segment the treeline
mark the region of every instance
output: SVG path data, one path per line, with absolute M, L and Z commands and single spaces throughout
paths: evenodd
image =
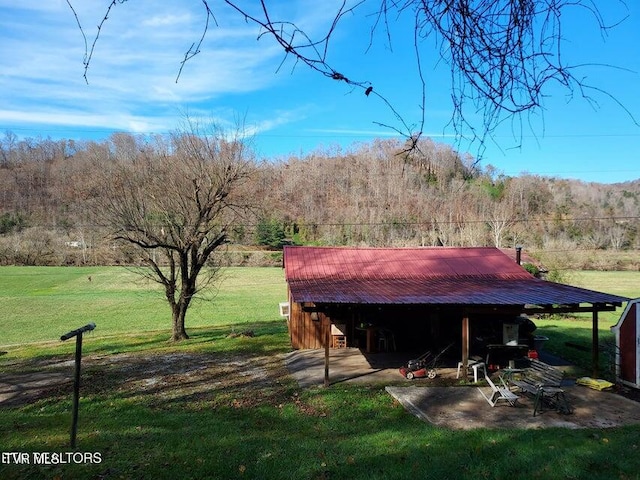
M 414 246 L 418 245 L 523 247 L 530 252 L 588 250 L 592 252 L 640 250 L 640 180 L 611 185 L 526 175 L 507 177 L 489 166 L 482 168 L 472 157 L 460 155 L 448 146 L 423 139 L 416 150 L 397 140 L 379 140 L 346 150 L 330 149 L 303 156 L 256 161 L 255 170 L 245 193 L 251 208 L 229 236 L 232 242 L 223 261 L 233 264 L 274 262 L 274 256 L 259 249 L 275 249 L 287 243 L 323 245 L 390 246 Z M 98 212 L 101 173 L 112 162 L 133 162 L 144 156 L 159 155 L 171 148 L 170 140 L 164 136 L 144 137 L 116 133 L 103 142 L 41 139 L 21 140 L 8 131 L 0 141 L 0 264 L 124 264 L 136 262 L 135 252 L 111 241 Z M 615 268 L 639 268 L 633 262 Z

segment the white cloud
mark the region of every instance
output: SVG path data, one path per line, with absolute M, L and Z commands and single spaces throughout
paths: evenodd
M 0 21 L 0 130 L 49 127 L 59 129 L 88 128 L 126 130 L 138 132 L 166 132 L 176 127 L 180 108 L 217 112 L 220 121 L 238 116 L 232 109 L 235 102 L 251 117 L 251 130 L 257 135 L 307 118 L 312 106 L 292 107 L 285 93 L 273 100 L 268 92 L 277 84 L 289 82 L 289 62 L 286 73 L 275 74 L 284 56 L 282 49 L 268 35 L 259 39 L 259 29 L 234 12 L 216 4 L 215 22 L 211 21 L 200 53 L 186 63 L 178 83 L 176 79 L 186 51 L 201 39 L 206 19 L 206 12 L 199 1 L 159 2 L 152 0 L 139 0 L 115 4 L 100 32 L 87 74 L 88 84 L 84 79 L 85 40 L 66 1 L 25 1 L 17 9 L 9 0 L 0 0 L 3 12 Z M 326 2 L 288 1 L 277 3 L 273 13 L 277 19 L 291 18 L 312 33 L 325 31 L 335 10 L 336 0 Z M 101 0 L 71 0 L 84 33 L 89 51 L 109 3 Z M 296 79 L 305 78 L 303 67 L 297 66 Z M 297 81 L 297 87 L 304 88 L 303 82 Z
M 140 133 L 163 132 L 169 131 L 175 123 L 175 118 L 170 118 L 140 116 L 117 113 L 106 115 L 98 113 L 77 112 L 57 110 L 53 111 L 41 110 L 28 112 L 11 110 L 0 110 L 0 122 L 16 122 L 35 125 L 46 125 L 96 129 L 132 131 Z
M 24 122 L 76 124 L 75 116 L 63 112 L 71 110 L 90 112 L 90 124 L 104 125 L 113 120 L 113 116 L 103 117 L 106 111 L 136 112 L 142 118 L 146 109 L 159 102 L 166 106 L 200 102 L 231 93 L 258 91 L 274 82 L 273 69 L 266 66 L 281 54 L 278 47 L 256 42 L 257 33 L 242 22 L 237 27 L 226 25 L 240 22 L 225 22 L 223 29 L 211 24 L 200 54 L 188 61 L 178 84 L 176 78 L 183 58 L 190 45 L 199 40 L 206 16 L 203 9 L 195 9 L 191 1 L 179 5 L 142 0 L 115 5 L 102 29 L 87 72 L 88 86 L 83 78 L 85 45 L 82 35 L 66 2 L 22 2 L 18 9 L 4 0 L 0 0 L 6 14 L 0 24 L 0 89 L 0 103 L 5 107 L 1 121 L 9 126 Z M 106 13 L 104 1 L 72 1 L 90 48 L 99 23 Z M 59 115 L 42 112 L 45 104 L 50 109 L 61 108 Z M 126 122 L 138 131 L 144 122 Z
M 170 27 L 178 25 L 187 25 L 194 19 L 191 15 L 186 13 L 179 15 L 167 13 L 160 15 L 153 15 L 152 17 L 142 20 L 142 26 L 155 28 L 160 27 Z

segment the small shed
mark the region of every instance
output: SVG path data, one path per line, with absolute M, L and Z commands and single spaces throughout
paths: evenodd
M 611 327 L 616 339 L 616 376 L 618 381 L 628 386 L 636 388 L 640 388 L 640 299 L 635 299 L 628 303 L 617 324 Z
M 497 248 L 487 247 L 356 248 L 346 247 L 302 247 L 286 246 L 284 250 L 285 277 L 288 287 L 289 314 L 288 325 L 293 349 L 327 348 L 332 345 L 331 324 L 340 325 L 347 346 L 356 346 L 369 352 L 389 348 L 406 351 L 455 345 L 451 353 L 458 353 L 466 366 L 470 355 L 478 354 L 476 339 L 483 339 L 482 344 L 503 347 L 509 343 L 503 339 L 503 325 L 526 315 L 553 313 L 589 312 L 593 314 L 593 373 L 598 371 L 598 311 L 613 311 L 629 298 L 546 281 L 536 278 Z M 518 348 L 533 338 L 515 340 Z

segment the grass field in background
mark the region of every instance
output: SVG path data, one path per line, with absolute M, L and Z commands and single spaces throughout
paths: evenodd
M 0 302 L 4 312 L 0 321 L 0 346 L 14 345 L 32 342 L 57 342 L 61 334 L 93 321 L 98 327 L 90 334 L 97 337 L 127 334 L 132 335 L 142 332 L 158 332 L 159 336 L 168 335 L 171 327 L 170 310 L 159 285 L 145 280 L 134 272 L 122 267 L 0 267 Z M 187 315 L 187 331 L 210 326 L 225 325 L 242 329 L 243 325 L 279 321 L 278 303 L 286 299 L 286 286 L 282 269 L 265 267 L 235 267 L 223 269 L 213 289 L 194 302 Z M 618 272 L 580 271 L 567 274 L 567 283 L 594 290 L 635 298 L 640 297 L 640 272 Z M 548 347 L 557 353 L 563 349 L 568 336 L 578 343 L 589 345 L 591 340 L 591 314 L 581 314 L 570 320 L 563 316 L 536 320 L 540 334 L 551 337 Z M 613 340 L 609 328 L 616 323 L 622 310 L 612 312 L 601 312 L 599 325 L 603 342 Z M 568 355 L 580 359 L 581 353 L 569 350 Z M 558 329 L 571 332 L 558 335 Z
M 547 350 L 558 355 L 583 369 L 582 374 L 591 374 L 592 355 L 590 351 L 592 343 L 592 313 L 587 313 L 566 315 L 556 315 L 539 319 L 534 319 L 537 326 L 536 334 L 547 336 L 549 340 L 545 346 Z M 632 298 L 640 298 L 640 272 L 626 271 L 619 272 L 603 271 L 573 271 L 567 273 L 565 283 L 584 288 Z M 598 317 L 600 353 L 600 376 L 612 381 L 615 379 L 615 337 L 609 328 L 617 323 L 624 309 L 624 305 L 612 312 L 599 312 Z M 577 345 L 587 350 L 581 350 L 566 344 Z
M 91 322 L 97 325 L 94 335 L 99 336 L 162 330 L 169 331 L 171 327 L 171 312 L 161 287 L 122 267 L 0 267 L 0 303 L 3 312 L 0 327 L 0 346 L 31 342 L 54 341 L 68 331 Z M 286 300 L 286 288 L 282 268 L 253 268 L 224 268 L 215 287 L 193 303 L 188 312 L 186 321 L 187 329 L 224 324 L 245 324 L 279 319 L 278 302 Z
M 4 313 L 0 321 L 0 346 L 17 345 L 36 342 L 52 342 L 56 350 L 65 351 L 72 347 L 60 346 L 59 335 L 90 322 L 96 322 L 97 328 L 89 334 L 97 338 L 127 335 L 133 338 L 152 331 L 158 340 L 169 338 L 171 325 L 170 310 L 160 287 L 130 270 L 120 267 L 0 267 L 0 302 Z M 236 267 L 223 269 L 214 288 L 204 295 L 205 300 L 195 300 L 187 315 L 187 331 L 194 334 L 200 329 L 224 325 L 229 329 L 241 329 L 247 325 L 280 323 L 284 335 L 286 329 L 278 311 L 278 303 L 286 299 L 286 286 L 282 269 L 266 267 Z M 549 336 L 546 349 L 586 368 L 591 362 L 590 353 L 566 347 L 569 342 L 591 348 L 591 314 L 582 314 L 574 317 L 554 316 L 534 319 L 538 327 L 537 334 Z M 567 273 L 567 283 L 591 289 L 633 298 L 640 297 L 640 272 L 617 272 L 581 271 Z M 616 323 L 623 309 L 599 314 L 600 340 L 603 345 L 612 344 L 614 339 L 609 328 Z M 605 374 L 609 373 L 606 347 L 601 360 L 602 369 Z M 22 350 L 20 356 L 30 355 L 30 350 Z M 112 340 L 111 345 L 120 345 Z
M 640 272 L 628 271 L 572 271 L 568 276 L 568 284 L 602 292 L 636 298 L 640 297 Z

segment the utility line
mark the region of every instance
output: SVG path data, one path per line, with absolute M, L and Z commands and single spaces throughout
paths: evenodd
M 449 220 L 441 221 L 436 219 L 421 221 L 397 221 L 393 220 L 374 222 L 318 222 L 302 219 L 299 221 L 280 222 L 286 225 L 297 225 L 301 227 L 378 227 L 419 226 L 456 225 L 497 223 L 515 224 L 516 223 L 528 224 L 545 223 L 562 223 L 573 222 L 610 221 L 619 222 L 640 220 L 640 216 L 612 216 L 608 217 L 586 217 L 564 218 L 519 219 L 498 219 L 488 218 L 472 220 Z M 263 225 L 260 223 L 233 223 L 225 225 L 228 228 L 256 228 Z M 109 228 L 110 226 L 105 224 L 89 223 L 80 223 L 74 228 Z M 54 224 L 38 224 L 37 226 L 51 228 L 59 228 Z M 158 223 L 153 226 L 160 227 L 167 225 Z

